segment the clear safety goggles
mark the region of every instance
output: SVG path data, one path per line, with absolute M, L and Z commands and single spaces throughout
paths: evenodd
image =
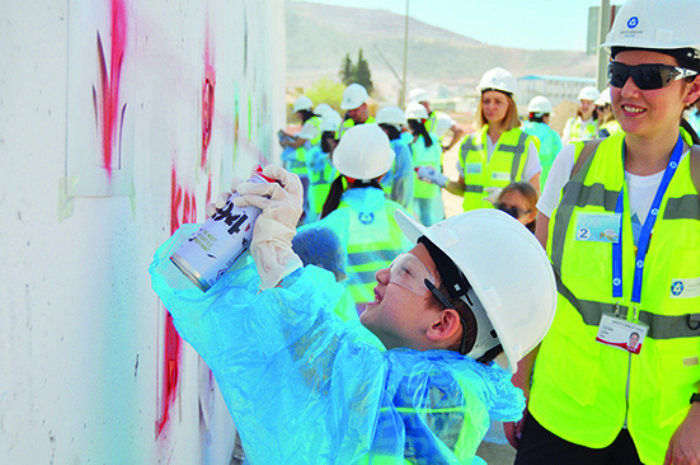
M 441 304 L 446 308 L 453 308 L 454 306 L 435 285 L 435 278 L 422 261 L 417 257 L 410 253 L 403 253 L 396 257 L 390 266 L 390 283 L 394 284 L 410 291 L 420 296 L 424 295 L 426 291 L 430 291 Z M 462 333 L 459 351 L 461 354 L 465 354 L 467 333 L 464 319 L 460 315 L 460 323 L 462 327 Z
M 645 64 L 633 66 L 628 65 L 615 61 L 608 62 L 607 75 L 610 86 L 618 88 L 622 88 L 631 76 L 636 86 L 641 90 L 654 90 L 670 85 L 673 81 L 697 75 L 697 71 L 675 66 L 659 64 Z

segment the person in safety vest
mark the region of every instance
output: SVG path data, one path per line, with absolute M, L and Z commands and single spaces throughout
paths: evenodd
M 338 142 L 335 138 L 337 130 L 341 122 L 341 116 L 334 110 L 330 109 L 324 113 L 321 126 L 322 132 L 320 145 L 311 148 L 306 155 L 306 161 L 309 180 L 308 210 L 305 215 L 307 224 L 318 220 L 330 189 L 331 182 L 339 175 L 331 163 L 330 157 Z
M 596 137 L 598 129 L 597 116 L 595 102 L 599 97 L 600 93 L 594 86 L 586 86 L 579 91 L 578 98 L 578 105 L 576 117 L 569 118 L 564 127 L 562 134 L 562 141 L 563 145 L 567 145 L 572 142 L 589 140 Z
M 612 109 L 612 105 L 610 88 L 608 87 L 600 93 L 599 99 L 595 101 L 598 122 L 599 126 L 597 137 L 607 137 L 621 131 L 620 123 L 616 119 Z
M 507 214 L 494 210 L 462 213 L 427 229 L 400 210 L 395 220 L 413 247 L 375 273 L 374 297 L 358 320 L 343 321 L 332 309 L 344 291 L 331 272 L 312 265 L 303 267 L 291 244 L 303 200 L 298 177 L 277 166 L 266 166 L 263 174 L 279 183 L 234 183 L 236 206 L 254 205 L 263 211 L 256 221 L 250 250 L 253 261 L 241 260 L 204 293 L 172 265 L 169 254 L 199 226 L 183 225 L 156 253 L 150 269 L 153 287 L 168 310 L 180 335 L 200 354 L 214 374 L 240 436 L 247 463 L 254 465 L 281 464 L 473 464 L 478 446 L 492 418 L 513 422 L 521 416 L 524 403 L 522 392 L 509 382 L 519 360 L 542 339 L 553 319 L 556 295 L 555 282 L 547 257 L 534 236 Z M 500 353 L 504 353 L 508 371 L 491 361 Z M 341 141 L 335 155 L 357 127 L 349 131 Z
M 440 188 L 429 180 L 422 177 L 424 172 L 441 174 L 442 166 L 442 149 L 436 136 L 428 132 L 426 125 L 428 114 L 424 106 L 418 103 L 409 103 L 406 109 L 406 116 L 413 139 L 409 146 L 412 154 L 413 163 L 415 170 L 413 211 L 416 218 L 426 226 L 431 226 L 445 218 L 444 206 Z
M 603 45 L 611 54 L 607 69 L 613 110 L 623 130 L 602 140 L 565 146 L 555 161 L 538 206 L 536 235 L 547 250 L 557 278 L 559 295 L 555 322 L 540 347 L 521 363 L 515 381 L 529 398 L 527 419 L 516 424 L 507 424 L 506 434 L 518 450 L 515 464 L 700 464 L 700 287 L 700 178 L 694 170 L 700 153 L 682 115 L 686 107 L 700 98 L 700 2 L 693 0 L 630 0 L 621 8 Z M 640 334 L 635 351 L 626 347 L 631 331 Z
M 561 149 L 562 145 L 561 139 L 558 133 L 552 129 L 549 125 L 550 116 L 552 111 L 552 104 L 545 96 L 536 96 L 528 103 L 528 120 L 523 125 L 523 131 L 537 137 L 540 143 L 538 153 L 542 169 L 540 180 L 540 184 L 544 185 L 548 174 L 554 159 Z
M 304 197 L 305 213 L 309 210 L 308 196 L 309 182 L 308 174 L 306 164 L 306 152 L 320 143 L 321 133 L 321 118 L 312 112 L 313 104 L 311 99 L 303 95 L 296 99 L 293 106 L 293 113 L 295 113 L 302 123 L 302 128 L 296 135 L 292 135 L 282 130 L 278 131 L 279 141 L 284 150 L 281 155 L 282 160 L 286 169 L 298 175 L 300 178 L 304 187 Z
M 424 89 L 418 88 L 409 91 L 409 103 L 418 103 L 424 106 L 428 115 L 425 125 L 428 131 L 436 135 L 441 146 L 441 150 L 444 152 L 448 151 L 460 141 L 465 132 L 463 128 L 448 115 L 445 113 L 433 110 L 430 105 L 430 98 L 428 94 Z M 451 132 L 451 137 L 447 145 L 444 144 L 444 139 L 447 132 Z
M 344 91 L 340 106 L 342 110 L 346 111 L 345 117 L 338 131 L 337 140 L 341 139 L 348 129 L 354 126 L 367 123 L 374 123 L 375 119 L 369 114 L 369 108 L 367 103 L 369 99 L 369 95 L 362 84 L 354 83 L 348 86 Z
M 384 107 L 377 112 L 376 122 L 389 138 L 391 146 L 395 153 L 395 158 L 391 168 L 383 178 L 380 183 L 388 198 L 400 204 L 407 210 L 411 211 L 413 207 L 414 177 L 412 154 L 409 148 L 409 142 L 402 135 L 406 128 L 407 122 L 404 111 L 397 107 Z
M 692 128 L 696 134 L 700 135 L 700 101 L 692 105 L 687 108 L 684 114 L 685 119 L 687 120 Z
M 374 275 L 380 269 L 389 266 L 394 257 L 410 247 L 410 242 L 404 237 L 394 219 L 394 211 L 399 210 L 404 211 L 400 204 L 386 198 L 380 184 L 382 177 L 391 169 L 395 156 L 387 136 L 377 124 L 365 124 L 351 128 L 341 140 L 332 155 L 332 162 L 339 175 L 333 182 L 322 210 L 321 219 L 316 225 L 333 230 L 339 237 L 347 253 L 347 285 L 359 311 L 369 302 L 374 300 Z
M 517 88 L 516 78 L 505 69 L 498 67 L 488 71 L 483 75 L 477 88 L 481 96 L 477 111 L 477 121 L 481 129 L 468 137 L 461 147 L 457 168 L 460 176 L 458 181 L 451 181 L 441 173 L 424 173 L 422 178 L 427 179 L 456 195 L 465 197 L 462 206 L 466 211 L 482 208 L 492 208 L 502 188 L 515 181 L 530 182 L 539 194 L 541 165 L 538 156 L 537 139 L 521 130 L 517 107 L 514 98 Z

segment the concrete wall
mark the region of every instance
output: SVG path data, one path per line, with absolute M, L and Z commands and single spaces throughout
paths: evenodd
M 165 464 L 228 463 L 236 433 L 209 371 L 189 346 L 179 340 L 168 321 L 167 313 L 151 289 L 147 269 L 155 249 L 182 222 L 203 220 L 205 204 L 227 186 L 233 173 L 246 176 L 254 164 L 280 156 L 273 133 L 284 124 L 284 0 L 40 0 L 32 2 L 3 2 L 0 6 L 0 287 L 0 464 Z

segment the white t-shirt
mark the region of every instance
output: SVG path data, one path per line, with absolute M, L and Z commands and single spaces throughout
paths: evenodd
M 516 181 L 527 182 L 534 176 L 542 171 L 541 165 L 538 154 L 536 145 L 531 141 L 528 147 L 525 164 L 523 170 L 522 177 Z M 489 161 L 494 151 L 496 145 L 487 134 L 487 162 Z M 457 163 L 457 170 L 460 176 L 464 177 L 464 170 L 459 161 Z
M 664 170 L 651 175 L 643 176 L 631 174 L 625 171 L 625 184 L 629 199 L 634 237 L 636 244 L 642 226 L 647 216 L 656 193 L 663 177 Z M 562 188 L 568 181 L 575 163 L 575 145 L 571 144 L 565 146 L 555 158 L 536 208 L 544 215 L 550 218 L 552 213 L 559 203 Z M 682 155 L 681 160 L 689 153 L 687 152 Z
M 434 128 L 433 129 L 433 135 L 434 133 L 439 140 L 444 136 L 446 132 L 452 128 L 456 123 L 449 115 L 441 112 L 437 116 L 437 120 Z

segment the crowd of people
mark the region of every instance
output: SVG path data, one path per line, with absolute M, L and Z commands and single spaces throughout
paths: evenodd
M 386 105 L 371 116 L 368 91 L 358 83 L 346 87 L 338 110 L 300 95 L 292 107 L 302 126 L 295 134 L 279 131 L 284 168 L 272 165 L 263 172 L 277 184 L 234 183 L 235 205 L 260 207 L 248 261 L 239 262 L 205 294 L 187 283 L 169 264 L 170 252 L 194 230 L 185 226 L 158 250 L 151 269 L 154 288 L 172 314 L 178 331 L 202 356 L 214 372 L 251 463 L 480 463 L 475 451 L 488 432 L 517 449 L 515 464 L 700 464 L 700 158 L 697 103 L 700 98 L 700 3 L 696 0 L 631 0 L 620 10 L 603 46 L 610 52 L 607 88 L 584 87 L 579 93 L 577 114 L 568 120 L 561 135 L 548 126 L 553 104 L 544 94 L 529 101 L 523 122 L 516 103 L 517 79 L 501 66 L 485 71 L 478 85 L 479 100 L 472 132 L 434 108 L 425 89 L 412 89 L 406 109 Z M 444 152 L 460 144 L 456 180 L 444 175 Z M 442 192 L 462 198 L 463 213 L 446 218 Z

